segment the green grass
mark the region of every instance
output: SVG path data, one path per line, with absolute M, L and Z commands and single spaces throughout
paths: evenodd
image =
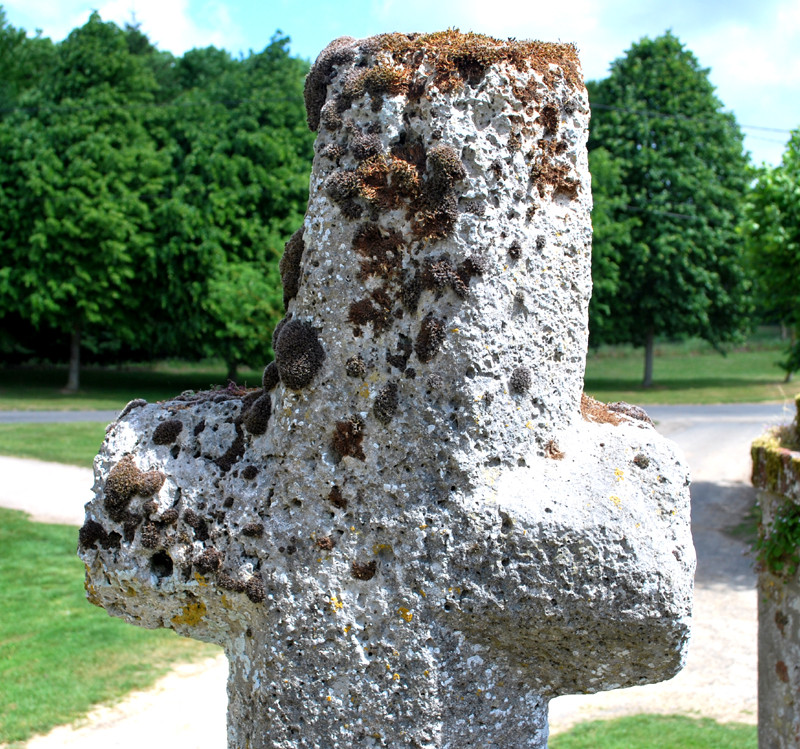
M 588 355 L 585 391 L 601 401 L 623 400 L 641 404 L 695 404 L 781 401 L 800 393 L 800 382 L 785 384 L 783 371 L 776 364 L 784 355 L 786 344 L 770 331 L 760 331 L 747 344 L 722 356 L 704 342 L 693 340 L 676 343 L 661 343 L 657 346 L 655 364 L 655 386 L 642 389 L 643 351 L 627 346 L 601 348 Z M 0 410 L 65 410 L 120 409 L 132 398 L 144 398 L 151 402 L 167 399 L 187 389 L 202 390 L 225 383 L 224 365 L 215 361 L 193 363 L 170 361 L 147 365 L 106 368 L 86 367 L 82 374 L 82 391 L 71 394 L 62 392 L 67 370 L 56 367 L 25 367 L 0 369 Z M 261 369 L 243 371 L 238 378 L 240 384 L 258 386 L 261 380 Z
M 33 523 L 23 513 L 0 508 L 0 682 L 0 742 L 16 742 L 78 718 L 97 703 L 119 699 L 131 690 L 148 687 L 176 661 L 194 659 L 219 653 L 218 648 L 181 638 L 167 630 L 147 631 L 113 618 L 84 600 L 82 562 L 76 557 L 77 531 L 74 527 Z
M 92 467 L 94 457 L 98 452 L 105 435 L 106 424 L 99 422 L 72 422 L 70 423 L 44 423 L 0 424 L 0 455 L 4 455 L 70 464 L 88 468 Z
M 647 389 L 641 387 L 643 367 L 643 350 L 626 347 L 605 348 L 588 354 L 585 384 L 585 392 L 599 400 L 608 402 L 621 400 L 644 405 L 663 404 L 702 404 L 781 401 L 800 393 L 800 380 L 787 384 L 783 382 L 784 372 L 775 364 L 783 355 L 783 345 L 774 343 L 740 348 L 722 356 L 707 345 L 690 342 L 683 344 L 663 344 L 658 347 L 654 365 L 654 386 Z
M 606 721 L 598 721 L 579 724 L 569 731 L 549 738 L 549 749 L 757 749 L 757 726 L 732 723 L 718 723 L 710 719 L 678 716 L 638 715 Z
M 221 362 L 188 363 L 171 361 L 139 366 L 113 367 L 86 367 L 81 373 L 81 390 L 75 394 L 62 392 L 67 376 L 66 368 L 46 366 L 37 367 L 31 366 L 0 369 L 0 410 L 103 410 L 120 409 L 132 399 L 143 398 L 151 402 L 167 399 L 187 390 L 204 390 L 226 384 L 225 369 Z M 242 370 L 237 379 L 239 385 L 260 386 L 262 370 Z

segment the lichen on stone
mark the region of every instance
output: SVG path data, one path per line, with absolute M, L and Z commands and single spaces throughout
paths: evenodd
M 364 430 L 364 420 L 359 416 L 351 416 L 346 419 L 336 422 L 332 442 L 332 447 L 341 457 L 350 456 L 358 459 L 364 461 L 366 458 L 363 448 Z
M 380 391 L 373 405 L 373 412 L 376 418 L 383 424 L 388 424 L 392 419 L 397 411 L 399 403 L 399 394 L 397 382 L 388 382 Z

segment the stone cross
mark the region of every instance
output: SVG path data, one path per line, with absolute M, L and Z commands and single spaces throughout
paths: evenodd
M 190 393 L 156 405 L 134 400 L 111 427 L 95 464 L 95 494 L 79 537 L 89 600 L 140 627 L 163 627 L 224 646 L 229 662 L 229 747 L 545 748 L 548 700 L 556 695 L 609 689 L 667 679 L 681 667 L 689 633 L 694 553 L 689 531 L 688 470 L 641 410 L 623 403 L 607 406 L 582 395 L 590 289 L 591 195 L 585 147 L 589 108 L 575 49 L 570 45 L 507 41 L 449 31 L 427 35 L 388 34 L 362 40 L 340 38 L 324 49 L 306 80 L 308 123 L 318 133 L 306 220 L 287 246 L 281 264 L 287 313 L 272 337 L 275 360 L 264 372 L 263 388 Z

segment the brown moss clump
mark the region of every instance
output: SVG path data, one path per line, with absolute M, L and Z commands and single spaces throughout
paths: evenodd
M 261 435 L 266 432 L 271 414 L 271 397 L 269 393 L 265 392 L 255 400 L 247 411 L 243 421 L 245 427 L 251 435 Z
M 321 367 L 325 357 L 325 353 L 320 343 L 315 329 L 309 324 L 292 319 L 283 326 L 274 345 L 275 360 L 281 382 L 288 387 L 294 390 L 299 390 L 309 385 L 312 380 Z
M 328 500 L 335 508 L 343 510 L 347 508 L 347 501 L 342 494 L 341 489 L 337 486 L 333 486 L 330 491 L 327 498 Z
M 576 46 L 569 44 L 558 44 L 530 41 L 500 40 L 480 34 L 462 33 L 455 29 L 428 34 L 388 34 L 375 37 L 369 41 L 375 48 L 392 53 L 393 59 L 402 60 L 417 67 L 426 60 L 434 69 L 433 83 L 442 91 L 450 91 L 468 84 L 474 86 L 480 83 L 489 66 L 505 61 L 519 70 L 533 69 L 549 80 L 555 75 L 550 69 L 550 65 L 557 65 L 565 79 L 572 86 L 582 85 Z
M 167 419 L 158 425 L 153 432 L 153 443 L 157 445 L 170 445 L 176 440 L 183 429 L 183 422 L 179 419 Z
M 262 537 L 264 533 L 264 528 L 262 524 L 258 522 L 251 522 L 244 525 L 241 531 L 244 536 L 253 537 Z
M 395 275 L 399 270 L 401 266 L 404 244 L 402 235 L 396 229 L 382 230 L 378 223 L 370 222 L 359 226 L 353 237 L 352 246 L 356 253 L 361 257 L 359 277 L 362 281 L 370 276 L 378 276 L 382 278 L 388 278 Z
M 466 172 L 459 156 L 454 149 L 446 145 L 436 145 L 427 152 L 428 188 L 434 196 L 442 196 L 452 189 L 456 183 L 466 177 Z
M 545 457 L 556 460 L 562 460 L 565 454 L 559 447 L 555 439 L 550 439 L 544 446 Z
M 110 518 L 117 522 L 123 522 L 127 517 L 129 503 L 134 496 L 151 497 L 161 489 L 165 479 L 165 475 L 157 471 L 142 472 L 136 465 L 132 455 L 126 455 L 110 470 L 104 489 L 104 506 Z
M 509 388 L 512 393 L 520 395 L 526 392 L 530 389 L 532 382 L 532 378 L 530 370 L 525 367 L 516 367 L 513 371 L 509 381 Z
M 652 426 L 653 423 L 649 416 L 643 408 L 621 401 L 607 404 L 607 408 L 611 411 L 623 414 L 633 419 L 644 422 Z
M 437 298 L 445 289 L 450 288 L 461 298 L 466 297 L 469 291 L 468 285 L 469 276 L 459 273 L 446 257 L 435 260 L 429 260 L 426 264 L 421 275 L 421 282 L 422 288 L 436 292 Z
M 200 574 L 205 575 L 217 572 L 222 565 L 223 559 L 223 554 L 212 546 L 200 552 L 202 553 L 194 560 L 194 565 L 196 569 Z
M 609 409 L 607 405 L 583 393 L 581 397 L 581 413 L 584 420 L 597 423 L 606 423 L 614 425 L 620 424 L 623 420 L 618 414 Z
M 252 465 L 248 465 L 241 471 L 241 475 L 243 479 L 247 480 L 251 480 L 255 478 L 258 474 L 259 470 L 256 466 Z
M 141 526 L 141 542 L 143 547 L 151 549 L 157 548 L 160 544 L 160 535 L 158 527 L 156 523 L 147 521 Z
M 292 236 L 286 244 L 279 264 L 279 268 L 283 289 L 283 300 L 285 309 L 298 292 L 299 288 L 302 269 L 302 256 L 305 249 L 304 237 L 304 228 L 300 227 Z
M 174 524 L 179 519 L 179 514 L 177 510 L 173 508 L 169 508 L 161 514 L 159 519 L 161 523 L 168 524 Z
M 353 170 L 337 170 L 326 179 L 324 187 L 328 195 L 339 207 L 347 218 L 353 219 L 361 216 L 362 208 L 354 201 L 360 194 L 361 187 L 358 176 Z
M 381 389 L 373 405 L 373 412 L 376 418 L 383 424 L 388 424 L 397 412 L 399 401 L 399 394 L 397 382 L 390 382 Z
M 351 416 L 344 420 L 336 422 L 332 442 L 332 447 L 341 457 L 350 456 L 358 459 L 364 461 L 366 458 L 363 448 L 364 430 L 364 421 L 358 416 Z
M 335 76 L 335 70 L 337 66 L 348 63 L 354 59 L 356 53 L 355 40 L 349 37 L 342 37 L 331 42 L 320 54 L 311 69 L 306 79 L 304 87 L 304 97 L 307 114 L 308 127 L 313 131 L 317 131 L 320 121 L 320 113 L 325 103 L 327 92 L 327 87 Z
M 186 524 L 193 529 L 194 533 L 195 539 L 199 541 L 206 541 L 209 537 L 208 527 L 206 520 L 192 509 L 188 507 L 183 514 L 183 519 Z
M 436 318 L 430 314 L 423 319 L 420 330 L 415 342 L 414 349 L 420 361 L 424 363 L 430 362 L 436 355 L 440 349 L 446 338 L 444 321 Z
M 559 115 L 558 108 L 552 104 L 548 104 L 541 108 L 538 118 L 539 122 L 543 125 L 545 135 L 556 135 L 559 127 Z
M 364 563 L 353 561 L 351 565 L 351 572 L 353 577 L 360 580 L 370 580 L 375 576 L 377 569 L 377 564 L 375 560 L 371 560 L 370 562 Z
M 335 546 L 335 542 L 330 536 L 324 536 L 317 539 L 316 542 L 317 547 L 324 551 L 328 551 L 332 550 Z
M 385 288 L 381 287 L 372 291 L 368 297 L 351 303 L 348 312 L 348 321 L 357 327 L 357 334 L 360 334 L 360 327 L 368 324 L 372 326 L 373 332 L 378 335 L 384 332 L 392 323 L 392 299 Z
M 352 152 L 357 160 L 363 161 L 381 153 L 382 149 L 381 139 L 376 134 L 368 133 L 354 132 L 351 136 L 350 143 Z
M 107 540 L 107 533 L 101 524 L 90 519 L 85 521 L 84 525 L 79 529 L 79 545 L 81 549 L 87 549 L 92 547 L 99 541 L 101 542 Z
M 273 390 L 280 380 L 277 368 L 277 366 L 274 361 L 268 364 L 265 368 L 262 377 L 262 386 L 265 392 Z
M 556 163 L 554 157 L 566 151 L 567 145 L 562 141 L 557 142 L 553 141 L 539 140 L 540 151 L 532 153 L 531 180 L 536 186 L 540 196 L 544 197 L 547 192 L 547 187 L 551 188 L 553 198 L 562 193 L 572 200 L 577 198 L 580 186 L 569 165 L 565 163 Z
M 264 601 L 266 597 L 266 593 L 264 584 L 260 577 L 254 574 L 244 585 L 244 591 L 250 600 L 255 603 L 259 603 Z
M 222 456 L 214 460 L 214 462 L 224 474 L 230 471 L 233 466 L 244 455 L 245 449 L 244 438 L 239 424 L 236 424 L 237 435 L 231 445 Z
M 360 355 L 356 355 L 349 358 L 346 362 L 345 367 L 347 375 L 354 378 L 362 379 L 366 376 L 367 370 L 366 364 Z

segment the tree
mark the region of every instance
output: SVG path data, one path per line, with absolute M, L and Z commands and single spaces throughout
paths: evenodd
M 593 112 L 589 150 L 606 149 L 601 161 L 604 174 L 597 182 L 595 221 L 606 222 L 600 242 L 603 260 L 615 280 L 616 289 L 599 287 L 599 300 L 592 309 L 599 314 L 605 304 L 612 318 L 592 329 L 593 343 L 625 341 L 645 347 L 644 387 L 652 385 L 655 336 L 698 336 L 717 346 L 738 337 L 747 324 L 749 311 L 748 283 L 743 268 L 743 243 L 736 233 L 748 177 L 747 158 L 742 147 L 742 136 L 733 116 L 722 111 L 706 70 L 670 31 L 654 40 L 643 38 L 611 66 L 610 76 L 590 87 Z M 624 186 L 625 204 L 606 191 Z M 620 238 L 615 241 L 613 223 L 619 227 Z
M 184 91 L 151 127 L 151 132 L 167 132 L 165 143 L 171 155 L 169 187 L 156 213 L 159 270 L 153 305 L 167 310 L 182 326 L 161 326 L 159 346 L 188 356 L 211 355 L 224 357 L 230 377 L 248 357 L 268 357 L 271 331 L 279 319 L 282 306 L 278 264 L 284 244 L 301 223 L 307 199 L 314 136 L 307 130 L 302 90 L 308 64 L 289 55 L 287 38 L 275 36 L 265 50 L 236 62 L 225 52 L 212 47 L 188 52 L 176 64 L 176 76 Z M 229 304 L 222 299 L 225 289 L 233 294 Z M 243 302 L 238 312 L 234 300 Z
M 75 30 L 56 48 L 53 69 L 20 102 L 21 106 L 0 123 L 0 239 L 3 255 L 0 267 L 0 296 L 6 300 L 4 311 L 18 314 L 37 327 L 57 329 L 70 335 L 70 362 L 67 390 L 79 388 L 81 337 L 89 330 L 113 330 L 116 340 L 133 341 L 139 333 L 141 289 L 148 287 L 147 271 L 154 268 L 155 249 L 150 217 L 163 183 L 164 164 L 136 109 L 151 102 L 156 81 L 140 60 L 129 52 L 123 32 L 94 13 L 84 27 Z
M 763 311 L 793 329 L 791 343 L 781 367 L 786 371 L 786 381 L 800 368 L 800 341 L 798 335 L 800 324 L 800 129 L 793 132 L 779 167 L 762 169 L 748 197 L 744 227 L 749 261 L 755 282 L 756 296 Z

